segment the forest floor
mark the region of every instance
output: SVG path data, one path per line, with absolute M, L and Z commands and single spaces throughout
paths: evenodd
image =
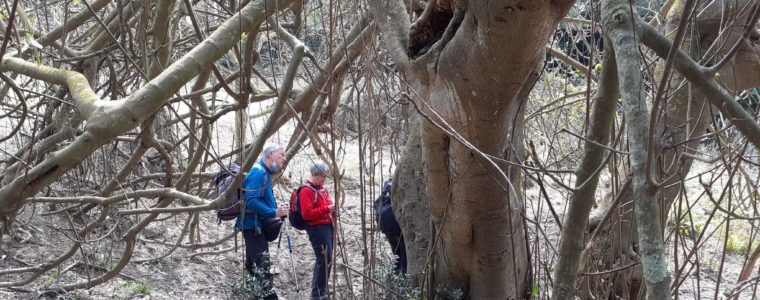
M 219 245 L 195 250 L 179 248 L 163 259 L 145 262 L 135 262 L 161 256 L 171 250 L 184 228 L 187 214 L 179 214 L 151 224 L 141 233 L 130 263 L 112 280 L 89 289 L 81 289 L 52 298 L 69 299 L 234 299 L 233 285 L 240 282 L 244 269 L 244 252 L 242 235 L 238 233 L 237 246 L 233 238 Z M 340 165 L 345 175 L 342 182 L 344 190 L 340 221 L 343 243 L 338 248 L 338 265 L 349 265 L 353 271 L 341 266 L 336 267 L 340 298 L 362 297 L 362 287 L 364 264 L 364 253 L 371 253 L 388 266 L 392 262 L 389 248 L 381 233 L 362 235 L 362 226 L 372 227 L 371 206 L 380 189 L 380 183 L 390 175 L 387 164 L 382 179 L 379 170 L 375 182 L 366 184 L 364 205 L 360 197 L 358 145 L 348 143 Z M 19 214 L 16 235 L 5 235 L 0 243 L 0 270 L 26 267 L 35 263 L 52 259 L 67 251 L 75 238 L 66 215 L 45 215 L 54 208 L 40 204 L 30 204 Z M 0 289 L 0 299 L 27 299 L 40 297 L 38 291 L 73 282 L 80 283 L 103 274 L 105 269 L 91 266 L 114 266 L 124 248 L 124 243 L 106 238 L 100 242 L 87 244 L 75 257 L 27 284 L 12 289 Z M 269 248 L 275 275 L 275 288 L 281 299 L 308 299 L 315 256 L 305 231 L 297 230 L 286 225 L 282 229 L 280 240 L 271 243 Z M 307 179 L 310 162 L 318 159 L 311 149 L 305 149 L 293 159 L 275 186 L 275 195 L 280 205 L 288 204 L 291 190 Z M 233 232 L 234 221 L 219 223 L 214 211 L 200 212 L 197 235 L 201 238 L 195 243 L 213 242 Z M 131 224 L 120 223 L 110 228 L 100 228 L 88 239 L 96 239 L 112 230 L 119 237 Z M 25 277 L 0 275 L 0 281 L 24 281 Z M 326 186 L 335 199 L 333 183 L 329 181 Z M 288 141 L 281 138 L 274 141 L 284 144 Z M 367 245 L 375 250 L 364 249 L 365 239 Z M 186 235 L 182 243 L 189 243 Z

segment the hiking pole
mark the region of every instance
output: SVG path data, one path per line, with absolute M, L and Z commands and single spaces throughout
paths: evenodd
M 288 245 L 289 258 L 291 265 L 291 269 L 293 276 L 297 292 L 300 296 L 300 287 L 298 283 L 298 274 L 296 273 L 294 261 L 293 259 L 292 242 L 291 236 L 287 230 L 289 228 L 284 228 Z M 287 224 L 283 224 L 284 227 Z M 279 246 L 279 242 L 278 240 L 278 244 Z
M 280 230 L 278 233 L 278 237 L 277 238 L 278 240 L 277 245 L 277 249 L 274 257 L 277 263 L 279 263 L 280 243 L 281 238 L 282 236 L 283 228 L 282 226 L 285 226 L 285 224 L 282 224 Z M 273 264 L 273 273 L 277 271 L 276 270 L 277 265 Z M 281 217 L 280 220 L 284 223 L 284 218 L 286 217 Z
M 277 250 L 275 255 L 279 263 L 279 253 L 280 253 L 282 237 L 287 225 L 286 217 L 284 216 L 280 218 L 280 219 L 282 223 L 280 231 L 278 232 L 277 243 Z

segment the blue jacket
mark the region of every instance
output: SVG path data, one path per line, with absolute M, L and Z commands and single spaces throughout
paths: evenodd
M 271 174 L 273 173 L 262 161 L 258 161 L 250 170 L 244 179 L 242 185 L 244 191 L 245 211 L 236 221 L 236 226 L 242 230 L 252 230 L 256 228 L 262 229 L 262 221 L 270 218 L 275 217 L 277 205 L 273 194 Z

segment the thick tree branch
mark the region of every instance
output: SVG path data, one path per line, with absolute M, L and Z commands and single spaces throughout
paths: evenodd
M 374 17 L 383 35 L 383 41 L 390 53 L 398 69 L 402 71 L 408 71 L 410 67 L 410 57 L 408 56 L 409 36 L 409 29 L 411 25 L 407 12 L 404 6 L 404 1 L 398 0 L 389 0 L 387 1 L 370 1 L 372 9 L 374 13 Z
M 58 69 L 36 64 L 30 63 L 18 58 L 8 57 L 2 59 L 2 71 L 9 71 L 21 74 L 43 81 L 56 84 L 66 85 L 69 89 L 75 104 L 80 114 L 85 118 L 89 118 L 98 107 L 106 105 L 94 92 L 86 78 L 80 73 L 72 71 Z
M 584 145 L 584 155 L 576 173 L 576 188 L 571 197 L 565 217 L 565 220 L 561 235 L 558 264 L 554 274 L 554 280 L 553 299 L 573 299 L 575 292 L 575 281 L 578 275 L 585 240 L 581 237 L 585 234 L 588 223 L 589 213 L 595 202 L 595 194 L 597 187 L 599 174 L 598 170 L 604 163 L 606 149 L 596 144 L 607 145 L 610 139 L 611 126 L 616 113 L 619 95 L 617 70 L 614 51 L 611 47 L 607 47 L 603 58 L 601 79 L 594 101 L 594 109 L 592 113 L 590 122 L 591 126 L 587 135 L 588 141 Z M 607 38 L 606 44 L 610 44 Z
M 679 49 L 674 55 L 674 64 L 676 69 L 693 84 L 703 91 L 708 100 L 726 116 L 742 133 L 754 146 L 760 148 L 760 127 L 754 119 L 734 98 L 727 90 L 719 85 L 713 76 L 706 72 L 706 69 L 699 65 L 686 54 Z M 640 33 L 642 43 L 653 50 L 661 57 L 666 57 L 671 46 L 671 42 L 661 35 L 651 26 L 642 22 L 637 22 L 637 26 Z
M 18 209 L 23 199 L 30 197 L 57 179 L 101 146 L 122 133 L 134 128 L 158 111 L 174 93 L 204 69 L 225 54 L 237 41 L 241 35 L 241 30 L 249 30 L 260 25 L 269 15 L 289 5 L 291 1 L 283 0 L 260 0 L 251 2 L 238 13 L 218 27 L 216 31 L 187 54 L 136 92 L 124 100 L 96 107 L 86 107 L 85 112 L 90 112 L 85 130 L 75 141 L 63 149 L 50 155 L 47 159 L 30 170 L 23 176 L 17 178 L 0 190 L 0 214 L 7 214 Z M 61 76 L 50 78 L 62 84 Z M 4 59 L 3 64 L 12 59 Z M 76 84 L 85 85 L 77 80 Z M 47 74 L 40 72 L 40 77 Z
M 166 68 L 169 62 L 169 57 L 171 53 L 172 45 L 172 35 L 170 26 L 171 14 L 174 8 L 175 0 L 159 0 L 156 4 L 154 18 L 152 22 L 153 40 L 153 46 L 155 53 L 147 72 L 148 79 L 154 78 Z
M 635 29 L 636 23 L 643 23 L 635 17 L 636 13 L 627 0 L 610 0 L 602 2 L 602 16 L 603 24 L 614 48 L 618 70 L 619 81 L 626 83 L 620 86 L 620 92 L 624 108 L 628 139 L 629 139 L 631 172 L 635 202 L 636 227 L 639 241 L 639 254 L 644 271 L 647 299 L 654 300 L 666 300 L 671 298 L 670 290 L 671 282 L 664 247 L 658 202 L 655 196 L 658 189 L 647 180 L 646 167 L 648 154 L 647 149 L 647 140 L 649 133 L 649 114 L 643 91 L 640 57 Z
M 164 197 L 181 200 L 196 205 L 203 205 L 211 202 L 194 195 L 185 193 L 172 188 L 160 188 L 121 193 L 110 197 L 90 196 L 54 197 L 35 197 L 31 202 L 56 203 L 93 203 L 103 205 L 108 205 L 131 199 Z
M 76 29 L 94 16 L 93 12 L 98 12 L 112 1 L 110 0 L 98 0 L 90 4 L 92 10 L 88 9 L 82 11 L 76 15 L 68 19 L 65 24 L 62 24 L 37 39 L 40 44 L 45 46 L 50 45 L 56 40 L 62 37 L 63 35 Z
M 561 61 L 565 63 L 579 71 L 583 74 L 590 74 L 591 80 L 595 82 L 599 80 L 597 76 L 590 71 L 587 66 L 584 65 L 579 62 L 571 57 L 560 51 L 551 47 L 547 47 L 547 49 L 552 56 Z

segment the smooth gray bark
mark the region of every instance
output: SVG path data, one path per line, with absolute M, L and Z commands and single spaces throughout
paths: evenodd
M 658 201 L 655 197 L 658 190 L 646 172 L 646 165 L 651 163 L 647 149 L 650 117 L 643 91 L 637 37 L 635 31 L 637 19 L 633 15 L 628 1 L 613 0 L 602 2 L 602 20 L 615 52 L 620 81 L 625 83 L 620 89 L 624 110 L 630 150 L 630 170 L 633 181 L 634 203 L 639 245 L 639 255 L 644 272 L 643 276 L 647 290 L 647 299 L 670 299 L 670 277 L 664 248 Z
M 595 202 L 595 194 L 597 187 L 600 169 L 605 162 L 607 150 L 591 141 L 606 146 L 609 142 L 612 125 L 617 109 L 617 101 L 619 96 L 617 70 L 613 49 L 607 48 L 604 55 L 598 90 L 595 96 L 589 131 L 586 137 L 588 141 L 584 143 L 584 155 L 576 173 L 576 189 L 572 195 L 565 215 L 560 238 L 559 255 L 554 276 L 553 299 L 572 299 L 575 292 L 575 283 L 581 264 L 582 253 L 585 246 L 585 236 L 590 211 Z

